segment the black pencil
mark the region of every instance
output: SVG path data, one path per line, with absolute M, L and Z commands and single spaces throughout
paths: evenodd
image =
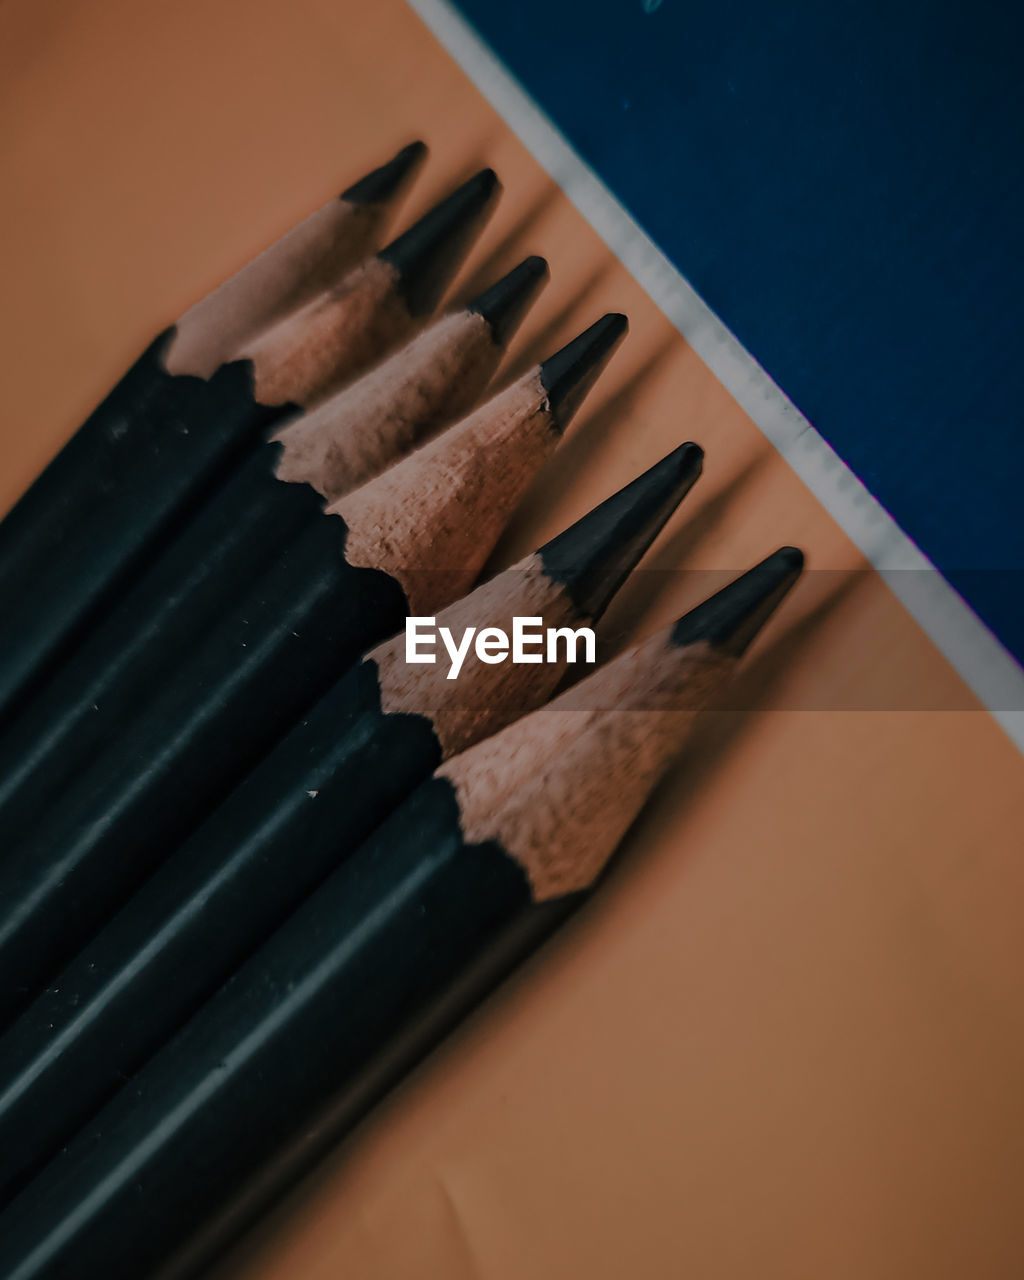
M 290 298 L 301 299 L 308 288 L 326 285 L 325 272 L 336 262 L 339 273 L 357 264 L 398 197 L 408 185 L 427 152 L 422 142 L 408 147 L 273 246 L 160 335 L 0 523 L 0 602 L 7 603 L 37 580 L 46 582 L 50 564 L 72 536 L 92 529 L 115 490 L 129 481 L 144 490 L 139 504 L 156 503 L 151 529 L 158 530 L 177 508 L 234 447 L 236 437 L 248 435 L 278 415 L 274 405 L 257 412 L 244 370 L 225 373 L 207 389 L 194 379 L 211 377 L 235 352 L 221 341 L 218 329 L 251 336 L 253 313 L 267 324 L 286 311 Z M 112 529 L 130 535 L 141 516 L 130 507 L 131 492 L 118 495 L 126 510 L 112 519 Z M 17 693 L 18 668 L 5 677 L 0 668 L 0 715 Z M 144 526 L 135 535 L 143 544 L 152 533 Z M 66 604 L 71 626 L 78 614 Z M 189 438 L 193 421 L 200 437 Z M 110 572 L 121 571 L 115 556 Z
M 207 378 L 225 361 L 231 359 L 242 343 L 328 287 L 374 251 L 397 203 L 396 196 L 405 191 L 426 157 L 427 147 L 416 141 L 304 219 L 180 317 L 166 357 L 168 370 Z
M 189 1275 L 365 1111 L 511 964 L 557 925 L 592 887 L 701 709 L 727 681 L 742 653 L 798 576 L 801 553 L 785 547 L 662 633 L 499 733 L 447 762 L 337 870 L 9 1208 L 0 1221 L 0 1263 L 8 1280 L 49 1280 L 93 1272 L 137 1280 L 159 1267 L 163 1280 Z
M 159 336 L 0 525 L 0 648 L 0 721 L 30 692 L 33 685 L 206 490 L 261 436 L 261 429 L 297 408 L 312 403 L 406 338 L 429 314 L 492 204 L 498 184 L 493 172 L 485 170 L 337 285 L 276 323 L 206 380 L 184 371 L 169 373 L 165 361 L 174 330 Z
M 369 479 L 422 437 L 473 405 L 489 379 L 507 343 L 547 274 L 544 260 L 532 256 L 473 301 L 440 320 L 381 365 L 286 429 L 279 442 L 263 444 L 244 460 L 155 558 L 115 607 L 103 616 L 0 734 L 0 848 L 10 849 L 31 829 L 54 796 L 120 726 L 125 716 L 159 684 L 222 612 L 300 532 L 323 519 L 318 492 L 335 498 Z
M 442 435 L 341 501 L 290 547 L 154 697 L 0 865 L 0 1016 L 6 1024 L 312 703 L 364 650 L 402 627 L 406 614 L 429 614 L 469 590 L 515 506 L 625 331 L 625 317 L 606 316 L 551 358 Z
M 469 659 L 453 685 L 442 666 L 406 664 L 403 635 L 386 642 L 345 675 L 152 878 L 0 1039 L 0 1205 L 60 1147 L 174 1032 L 316 885 L 437 765 L 547 700 L 566 667 L 564 646 L 560 662 L 498 666 Z M 461 635 L 464 626 L 497 626 L 510 633 L 514 616 L 536 617 L 545 628 L 591 626 L 701 472 L 702 450 L 686 443 L 537 552 L 439 614 L 436 622 Z

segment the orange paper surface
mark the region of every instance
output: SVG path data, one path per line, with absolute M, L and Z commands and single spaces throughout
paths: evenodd
M 155 332 L 270 240 L 403 143 L 422 135 L 433 153 L 398 221 L 404 225 L 482 162 L 498 169 L 506 195 L 451 295 L 461 299 L 532 251 L 548 257 L 553 280 L 513 345 L 502 378 L 522 370 L 609 308 L 629 313 L 632 332 L 501 545 L 495 567 L 532 548 L 688 437 L 707 448 L 706 474 L 610 614 L 602 634 L 608 650 L 665 622 L 721 584 L 722 576 L 676 570 L 739 571 L 785 541 L 806 549 L 809 572 L 750 655 L 732 710 L 717 711 L 647 810 L 595 900 L 242 1244 L 220 1273 L 235 1280 L 520 1280 L 697 1278 L 701 1280 L 1019 1277 L 1024 1263 L 1019 1184 L 1024 1152 L 1023 771 L 1021 757 L 830 517 L 400 0 L 359 6 L 348 0 L 182 0 L 177 4 L 8 0 L 0 9 L 0 267 L 4 420 L 0 426 L 0 508 L 16 496 Z

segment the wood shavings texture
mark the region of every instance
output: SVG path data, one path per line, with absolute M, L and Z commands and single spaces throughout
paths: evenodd
M 456 681 L 447 680 L 448 654 L 438 640 L 438 661 L 434 664 L 410 664 L 405 661 L 405 637 L 402 633 L 367 655 L 378 667 L 382 706 L 385 713 L 419 714 L 431 720 L 446 759 L 477 742 L 542 704 L 559 682 L 566 665 L 563 657 L 558 663 L 516 664 L 509 659 L 493 665 L 479 661 L 471 647 Z M 458 642 L 466 627 L 497 627 L 510 634 L 514 615 L 543 617 L 545 627 L 582 626 L 563 588 L 546 576 L 539 557 L 533 554 L 437 615 L 437 625 L 449 627 Z
M 372 478 L 436 430 L 471 409 L 497 367 L 501 354 L 484 319 L 465 310 L 441 320 L 350 386 L 338 392 L 278 433 L 284 452 L 276 473 L 281 480 L 309 483 L 332 502 Z
M 539 373 L 535 371 L 489 401 L 451 429 L 328 509 L 344 518 L 348 527 L 346 558 L 355 566 L 379 568 L 395 577 L 405 591 L 412 614 L 428 616 L 465 593 L 472 585 L 527 487 L 557 442 Z
M 181 317 L 165 363 L 169 372 L 209 377 L 221 363 L 233 356 L 239 345 L 337 280 L 340 273 L 354 266 L 372 248 L 381 212 L 375 206 L 356 206 L 337 198 L 328 202 L 264 251 Z
M 557 699 L 440 767 L 436 775 L 448 778 L 456 790 L 464 836 L 470 844 L 496 840 L 523 866 L 537 902 L 589 887 L 604 867 L 706 703 L 734 664 L 703 645 L 673 651 L 661 635 L 627 654 Z
M 329 290 L 281 320 L 239 351 L 239 358 L 249 358 L 253 361 L 256 399 L 262 404 L 273 405 L 291 402 L 307 408 L 371 364 L 410 333 L 415 323 L 396 290 L 394 268 L 375 257 L 349 273 L 336 288 Z

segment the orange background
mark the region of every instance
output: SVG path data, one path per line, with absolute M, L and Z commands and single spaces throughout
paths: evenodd
M 685 438 L 707 447 L 706 474 L 607 620 L 608 649 L 669 619 L 719 582 L 671 569 L 739 570 L 784 541 L 805 547 L 811 571 L 752 654 L 733 711 L 717 711 L 641 820 L 599 897 L 243 1243 L 222 1274 L 235 1280 L 615 1278 L 1011 1278 L 1024 1271 L 1024 1219 L 1019 1206 L 1024 1138 L 1024 962 L 1022 947 L 1024 793 L 1022 760 L 827 515 L 399 0 L 259 2 L 8 0 L 0 8 L 1 346 L 6 412 L 0 428 L 0 507 L 11 502 L 154 332 L 288 226 L 414 135 L 429 141 L 433 155 L 398 220 L 402 225 L 480 163 L 494 164 L 507 187 L 497 214 L 454 288 L 458 298 L 533 251 L 549 257 L 553 280 L 511 350 L 507 371 L 518 372 L 608 308 L 627 311 L 633 332 L 498 550 L 495 566 L 534 546 Z

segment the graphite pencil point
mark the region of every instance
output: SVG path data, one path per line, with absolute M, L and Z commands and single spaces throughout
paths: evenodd
M 801 573 L 804 561 L 803 553 L 795 547 L 787 546 L 781 548 L 679 620 L 672 631 L 672 643 L 679 648 L 703 641 L 736 657 L 743 653 Z
M 550 542 L 539 553 L 548 576 L 562 584 L 582 614 L 598 617 L 686 494 L 701 475 L 704 453 L 698 444 L 686 442 Z
M 548 406 L 553 420 L 563 432 L 628 329 L 628 318 L 620 313 L 608 313 L 541 365 L 541 381 L 548 394 Z
M 459 262 L 475 238 L 481 219 L 488 215 L 502 187 L 493 169 L 483 169 L 427 213 L 415 224 L 376 255 L 393 268 L 397 277 L 397 287 L 411 315 L 423 315 L 432 311 L 453 272 L 453 263 Z
M 339 198 L 349 204 L 366 205 L 381 203 L 392 199 L 414 175 L 428 154 L 428 147 L 421 141 L 416 141 L 403 148 L 389 161 L 353 184 L 340 194 Z
M 535 255 L 527 258 L 467 305 L 467 310 L 481 316 L 489 326 L 496 344 L 503 347 L 515 332 L 537 289 L 548 280 L 548 265 L 544 258 Z

